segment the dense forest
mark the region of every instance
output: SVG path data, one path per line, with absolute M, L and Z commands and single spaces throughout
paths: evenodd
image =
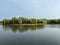
M 11 19 L 4 19 L 2 22 L 2 24 L 46 24 L 48 22 L 44 19 L 39 19 L 31 18 L 27 19 L 29 18 L 20 17 L 18 18 L 14 17 Z
M 0 21 L 0 24 L 6 25 L 9 24 L 60 24 L 60 19 L 42 19 L 30 18 L 19 17 L 19 18 L 14 17 L 11 19 L 5 19 L 2 21 Z
M 60 24 L 60 19 L 49 19 L 51 20 L 47 20 L 47 24 Z

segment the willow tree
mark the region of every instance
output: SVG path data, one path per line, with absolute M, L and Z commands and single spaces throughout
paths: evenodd
M 1 22 L 4 24 L 9 24 L 9 20 L 7 19 L 5 19 Z
M 46 20 L 42 20 L 43 25 L 44 24 L 47 24 L 47 21 Z
M 30 24 L 31 23 L 29 19 L 28 18 L 24 18 L 23 20 L 23 24 Z
M 23 23 L 23 17 L 19 17 L 18 19 L 18 23 L 21 24 Z
M 33 24 L 36 24 L 37 23 L 37 19 L 33 18 L 28 20 Z
M 48 22 L 46 20 L 42 19 L 37 19 L 37 24 L 46 24 Z
M 17 24 L 17 19 L 18 18 L 14 17 L 12 19 L 13 24 Z

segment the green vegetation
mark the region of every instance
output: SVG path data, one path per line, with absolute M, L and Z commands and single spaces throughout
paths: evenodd
M 29 18 L 20 17 L 18 18 L 14 17 L 11 19 L 4 19 L 2 22 L 3 25 L 12 24 L 46 24 L 48 22 L 46 20 L 42 19 L 37 19 L 33 18 L 27 19 Z
M 2 24 L 2 21 L 0 21 L 0 24 Z
M 2 23 L 4 25 L 11 24 L 15 24 L 22 25 L 20 24 L 27 25 L 30 24 L 28 25 L 33 25 L 46 24 L 60 24 L 60 19 L 48 19 L 50 20 L 46 19 L 41 19 L 29 18 L 20 17 L 18 18 L 14 17 L 11 19 L 5 19 L 2 21 L 0 21 L 0 25 Z
M 47 24 L 60 24 L 60 19 L 50 19 L 52 20 L 47 20 Z

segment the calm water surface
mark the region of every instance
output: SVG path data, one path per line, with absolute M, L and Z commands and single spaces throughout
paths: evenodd
M 24 26 L 12 25 L 8 25 L 10 26 L 6 25 L 0 25 L 0 45 L 60 45 L 60 25 L 58 24 L 54 25 L 48 25 L 42 26 L 44 25 L 38 26 Z

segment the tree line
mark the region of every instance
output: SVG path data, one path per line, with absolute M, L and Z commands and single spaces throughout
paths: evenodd
M 40 19 L 30 18 L 19 17 L 19 18 L 14 17 L 11 19 L 4 19 L 2 22 L 2 24 L 46 24 L 48 22 L 44 19 Z
M 60 19 L 42 19 L 30 18 L 19 17 L 19 18 L 14 17 L 11 19 L 5 19 L 2 21 L 0 21 L 0 23 L 4 24 L 2 25 L 9 24 L 60 24 Z
M 60 19 L 49 19 L 51 20 L 47 20 L 47 24 L 60 24 Z

